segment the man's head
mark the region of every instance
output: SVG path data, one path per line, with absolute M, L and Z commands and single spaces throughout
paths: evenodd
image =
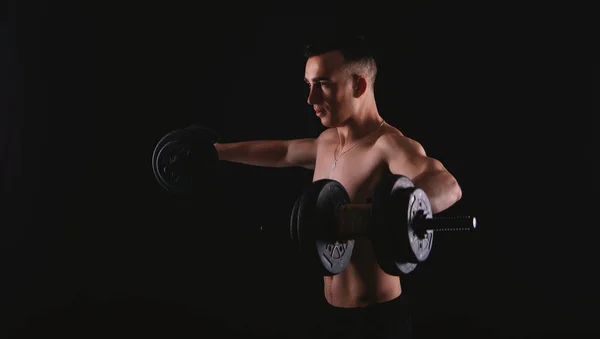
M 305 81 L 310 85 L 310 91 L 307 100 L 308 104 L 312 105 L 325 126 L 336 126 L 348 119 L 365 106 L 366 101 L 373 100 L 374 96 L 373 90 L 377 73 L 377 67 L 372 53 L 363 37 L 355 36 L 350 37 L 327 37 L 313 43 L 306 47 L 305 55 L 307 59 L 305 70 Z

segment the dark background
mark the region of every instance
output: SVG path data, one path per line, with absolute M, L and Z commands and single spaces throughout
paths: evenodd
M 196 122 L 219 131 L 223 142 L 256 139 L 286 139 L 317 136 L 322 127 L 306 103 L 302 46 L 308 35 L 348 25 L 372 37 L 378 52 L 380 72 L 375 90 L 382 117 L 419 142 L 457 177 L 463 189 L 463 199 L 445 213 L 476 215 L 480 226 L 474 235 L 438 235 L 431 258 L 403 282 L 419 338 L 445 338 L 458 335 L 482 338 L 505 338 L 583 333 L 593 331 L 590 307 L 597 296 L 577 278 L 581 254 L 567 251 L 565 243 L 581 241 L 562 232 L 568 221 L 559 212 L 566 207 L 556 185 L 547 185 L 561 173 L 552 165 L 565 154 L 544 124 L 555 123 L 554 97 L 545 84 L 556 72 L 548 72 L 550 63 L 535 52 L 543 29 L 527 24 L 527 14 L 505 16 L 498 8 L 403 6 L 400 11 L 384 8 L 332 16 L 268 15 L 270 6 L 224 4 L 213 12 L 200 5 L 133 3 L 112 7 L 23 1 L 2 7 L 2 83 L 0 134 L 2 189 L 2 317 L 6 333 L 24 338 L 49 337 L 205 337 L 212 330 L 224 337 L 276 336 L 294 337 L 315 321 L 322 301 L 322 279 L 311 272 L 285 240 L 264 239 L 255 231 L 263 223 L 287 227 L 290 208 L 303 187 L 311 181 L 311 172 L 303 169 L 272 169 L 225 163 L 200 202 L 181 201 L 166 194 L 154 179 L 149 162 L 156 142 L 167 132 Z M 306 4 L 283 12 L 312 13 L 315 9 Z

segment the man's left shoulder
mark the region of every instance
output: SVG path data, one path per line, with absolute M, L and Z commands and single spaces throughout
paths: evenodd
M 378 138 L 377 143 L 380 148 L 385 151 L 390 151 L 394 152 L 403 151 L 416 151 L 421 152 L 422 146 L 417 141 L 411 138 L 406 136 L 399 131 L 390 131 L 383 134 Z

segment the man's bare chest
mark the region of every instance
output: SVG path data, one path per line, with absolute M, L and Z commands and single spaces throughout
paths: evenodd
M 314 172 L 313 181 L 321 179 L 330 179 L 335 180 L 341 183 L 347 191 L 352 201 L 356 203 L 364 202 L 372 196 L 372 191 L 384 172 L 387 168 L 383 157 L 372 145 L 358 146 L 345 153 L 338 150 L 334 153 L 336 144 L 331 144 L 319 148 Z

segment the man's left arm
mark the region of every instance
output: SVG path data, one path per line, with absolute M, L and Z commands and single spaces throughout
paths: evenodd
M 455 204 L 462 196 L 462 191 L 456 179 L 444 166 L 439 160 L 429 157 L 421 145 L 417 142 L 407 137 L 394 135 L 388 135 L 388 139 L 385 143 L 385 149 L 386 159 L 391 173 L 398 174 L 406 176 L 412 180 L 416 187 L 421 188 L 427 195 L 430 201 L 433 213 L 439 213 Z

